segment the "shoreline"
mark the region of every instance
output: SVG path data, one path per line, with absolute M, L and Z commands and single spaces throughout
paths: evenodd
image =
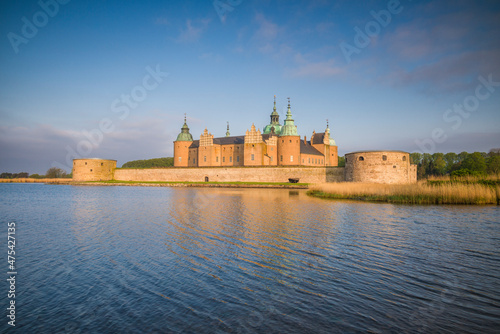
M 0 183 L 40 183 L 58 185 L 89 186 L 131 186 L 154 187 L 181 187 L 226 188 L 263 188 L 286 189 L 309 189 L 309 184 L 301 183 L 296 184 L 292 183 L 244 182 L 180 182 L 158 181 L 76 181 L 69 179 L 40 179 L 20 178 L 18 179 L 0 179 Z

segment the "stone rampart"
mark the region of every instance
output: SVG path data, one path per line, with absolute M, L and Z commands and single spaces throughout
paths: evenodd
M 288 182 L 290 178 L 298 178 L 300 183 L 344 182 L 344 167 L 226 167 L 183 168 L 178 166 L 175 168 L 139 169 L 116 169 L 114 173 L 114 179 L 121 181 L 169 181 L 203 182 L 207 181 L 214 182 Z
M 91 158 L 89 159 L 73 159 L 73 181 L 107 181 L 113 179 L 113 173 L 116 168 L 116 160 L 111 160 Z
M 374 183 L 395 184 L 412 183 L 416 182 L 416 167 L 410 164 L 410 160 L 409 153 L 401 151 L 364 151 L 362 152 L 355 152 L 346 154 L 345 180 L 349 182 L 367 182 Z

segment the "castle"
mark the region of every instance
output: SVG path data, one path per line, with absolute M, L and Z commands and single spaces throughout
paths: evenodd
M 338 166 L 338 152 L 334 139 L 330 137 L 330 130 L 327 125 L 325 132 L 319 133 L 314 132 L 308 142 L 304 135 L 303 141 L 299 136 L 291 114 L 290 101 L 288 101 L 288 108 L 284 125 L 280 125 L 279 116 L 276 110 L 276 98 L 275 96 L 273 110 L 270 116 L 270 123 L 265 126 L 262 133 L 252 124 L 250 131 L 247 130 L 244 136 L 230 136 L 228 123 L 226 137 L 216 138 L 205 129 L 198 140 L 193 140 L 185 119 L 181 131 L 174 142 L 174 167 L 210 167 L 261 166 Z
M 273 110 L 270 116 L 270 123 L 264 127 L 262 134 L 254 125 L 241 136 L 231 136 L 228 125 L 225 137 L 215 138 L 206 128 L 198 140 L 193 140 L 185 116 L 183 125 L 174 143 L 174 167 L 168 168 L 134 169 L 116 168 L 116 160 L 96 159 L 74 159 L 73 164 L 73 181 L 98 181 L 115 180 L 119 181 L 210 182 L 287 182 L 291 179 L 297 179 L 304 183 L 343 182 L 400 183 L 413 183 L 417 181 L 417 172 L 416 165 L 411 164 L 409 152 L 388 150 L 378 151 L 360 151 L 345 154 L 345 167 L 338 167 L 338 154 L 337 145 L 331 135 L 328 123 L 324 132 L 311 134 L 309 142 L 305 136 L 301 139 L 293 120 L 289 101 L 284 125 L 280 124 L 275 97 Z

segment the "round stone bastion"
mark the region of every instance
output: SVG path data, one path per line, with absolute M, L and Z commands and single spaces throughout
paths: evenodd
M 384 150 L 386 151 L 358 151 L 345 154 L 345 180 L 348 182 L 362 182 L 388 184 L 399 184 L 412 183 L 416 182 L 416 165 L 410 165 L 410 156 L 408 152 L 400 151 Z
M 73 180 L 78 181 L 107 181 L 113 179 L 114 171 L 116 168 L 117 160 L 112 160 L 93 158 L 89 158 L 87 159 L 73 159 Z

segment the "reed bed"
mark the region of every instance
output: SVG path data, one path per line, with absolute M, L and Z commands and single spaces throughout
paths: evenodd
M 448 183 L 433 185 L 428 184 L 425 180 L 414 184 L 393 184 L 353 183 L 352 182 L 316 184 L 311 186 L 308 195 L 324 198 L 343 199 L 352 199 L 372 201 L 378 201 L 394 203 L 417 204 L 495 204 L 499 205 L 500 186 L 492 186 L 474 183 Z

